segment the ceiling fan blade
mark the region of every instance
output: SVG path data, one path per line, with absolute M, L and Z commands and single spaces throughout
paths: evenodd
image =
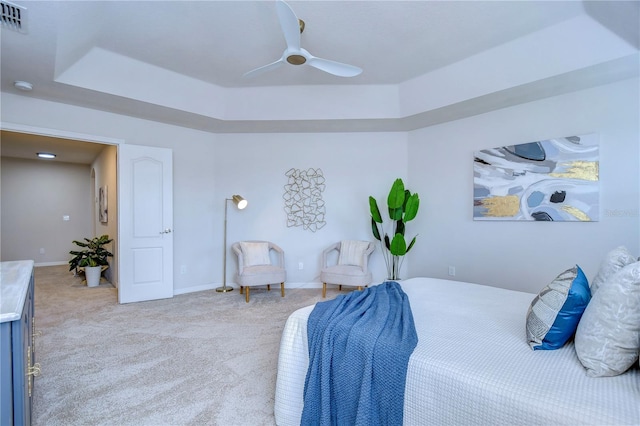
M 311 66 L 331 74 L 342 77 L 353 77 L 358 75 L 363 71 L 359 67 L 334 61 L 310 56 L 307 60 L 307 64 Z
M 303 26 L 303 22 L 299 20 L 289 5 L 283 0 L 276 0 L 276 9 L 282 30 L 287 46 L 283 54 L 282 58 L 270 64 L 255 69 L 244 74 L 244 77 L 250 77 L 261 74 L 281 66 L 284 63 L 289 63 L 296 66 L 306 64 L 333 75 L 344 77 L 353 77 L 362 73 L 362 69 L 355 66 L 334 61 L 315 57 L 300 46 L 300 36 Z
M 300 50 L 300 25 L 297 17 L 289 5 L 283 1 L 277 1 L 276 6 L 277 12 L 281 26 L 289 50 Z
M 256 76 L 272 70 L 280 67 L 284 62 L 282 58 L 272 63 L 271 63 L 249 71 L 242 76 L 245 77 L 254 77 Z

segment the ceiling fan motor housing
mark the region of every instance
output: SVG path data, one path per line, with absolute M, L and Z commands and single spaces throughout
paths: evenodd
M 301 65 L 305 63 L 307 59 L 303 56 L 299 54 L 293 54 L 291 55 L 290 55 L 286 58 L 287 62 L 293 65 Z

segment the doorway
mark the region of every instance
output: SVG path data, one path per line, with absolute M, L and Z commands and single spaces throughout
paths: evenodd
M 26 192 L 23 188 L 36 188 L 33 196 L 23 196 L 12 210 L 11 203 L 3 202 L 2 227 L 2 245 L 13 249 L 2 251 L 0 258 L 6 260 L 33 259 L 38 267 L 66 264 L 69 258 L 69 250 L 76 249 L 71 240 L 107 234 L 112 238 L 117 237 L 117 147 L 120 141 L 98 138 L 89 141 L 85 134 L 76 139 L 67 132 L 3 123 L 0 131 L 3 165 L 8 166 L 2 173 L 6 176 L 11 173 L 20 180 L 12 182 L 9 178 L 3 184 L 2 201 L 16 201 L 16 192 Z M 112 210 L 108 222 L 99 223 L 97 207 L 97 194 L 100 187 L 111 188 Z M 118 265 L 114 261 L 106 272 L 105 276 L 114 286 L 118 286 Z M 38 159 L 35 152 L 51 152 L 57 154 L 56 158 L 49 160 Z M 117 240 L 114 239 L 113 248 L 117 247 Z M 30 230 L 20 232 L 22 228 Z
M 173 297 L 173 238 L 172 149 L 147 146 L 125 145 L 123 140 L 89 136 L 49 129 L 3 123 L 3 131 L 12 132 L 33 139 L 43 138 L 50 143 L 56 143 L 51 138 L 59 140 L 64 144 L 85 143 L 101 152 L 92 162 L 88 180 L 91 184 L 90 196 L 93 200 L 89 210 L 95 225 L 95 235 L 113 235 L 113 247 L 114 261 L 108 270 L 111 274 L 111 281 L 118 289 L 119 302 L 124 303 Z M 118 198 L 120 194 L 127 203 L 127 208 L 118 207 Z M 141 224 L 155 225 L 155 229 Z M 103 201 L 98 209 L 98 198 Z M 150 210 L 149 205 L 159 208 Z M 107 201 L 106 194 L 112 194 Z M 123 210 L 126 217 L 120 217 Z M 149 231 L 146 235 L 142 229 Z M 95 196 L 102 193 L 103 197 Z

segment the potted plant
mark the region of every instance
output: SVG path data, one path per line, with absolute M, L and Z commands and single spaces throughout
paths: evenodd
M 84 242 L 75 240 L 72 242 L 84 250 L 73 250 L 69 252 L 74 256 L 69 262 L 69 271 L 79 268 L 84 268 L 85 275 L 88 287 L 94 287 L 99 285 L 100 278 L 102 271 L 108 268 L 108 258 L 114 255 L 104 248 L 105 245 L 113 241 L 106 234 L 92 239 L 84 238 Z
M 415 243 L 417 236 L 414 236 L 407 246 L 405 238 L 405 224 L 416 217 L 419 207 L 419 197 L 417 193 L 412 194 L 409 190 L 405 189 L 402 179 L 398 178 L 394 182 L 389 193 L 387 200 L 387 204 L 391 227 L 391 235 L 384 231 L 384 224 L 376 199 L 369 195 L 369 203 L 370 207 L 372 231 L 375 238 L 380 242 L 388 273 L 388 279 L 396 280 L 400 279 L 399 273 L 402 265 L 403 256 L 409 252 Z

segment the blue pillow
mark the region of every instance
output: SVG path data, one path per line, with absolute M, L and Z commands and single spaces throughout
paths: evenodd
M 574 335 L 581 317 L 591 299 L 591 295 L 587 278 L 580 267 L 576 265 L 560 274 L 535 297 L 530 306 L 527 314 L 526 329 L 528 343 L 533 350 L 551 350 L 560 348 Z

